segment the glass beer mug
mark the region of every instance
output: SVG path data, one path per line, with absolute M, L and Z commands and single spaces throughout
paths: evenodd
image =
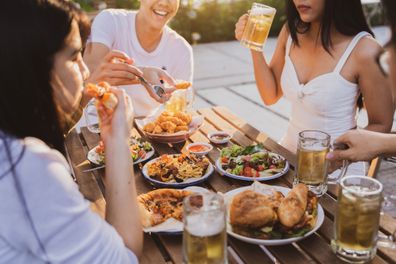
M 191 110 L 194 98 L 194 92 L 192 87 L 189 88 L 184 90 L 182 90 L 182 89 L 174 91 L 171 96 L 169 100 L 165 103 L 165 108 L 167 111 L 174 112 L 179 112 L 179 111 L 183 112 Z
M 86 106 L 83 112 L 86 123 L 86 125 L 89 131 L 93 133 L 100 133 L 99 119 L 96 106 L 95 104 L 95 100 L 91 100 Z
M 200 263 L 215 264 L 223 264 L 227 263 L 226 244 L 226 210 L 224 201 L 221 195 L 213 193 L 205 193 L 203 194 L 194 194 L 189 196 L 184 199 L 183 218 L 184 225 L 183 238 L 183 263 L 188 264 L 196 264 Z
M 339 174 L 335 176 L 328 176 L 328 160 L 325 158 L 331 147 L 330 140 L 331 140 L 330 135 L 324 132 L 316 130 L 306 130 L 299 133 L 297 156 L 298 161 L 297 166 L 297 172 L 294 180 L 294 184 L 303 183 L 308 186 L 309 190 L 319 196 L 323 195 L 327 190 L 327 183 L 335 183 L 345 175 L 349 163 L 345 160 Z
M 243 32 L 241 40 L 241 44 L 249 48 L 258 51 L 263 51 L 263 46 L 268 36 L 276 11 L 277 10 L 272 7 L 257 3 L 253 3 L 251 10 L 249 12 L 249 17 Z
M 334 238 L 331 243 L 333 250 L 340 259 L 352 263 L 365 263 L 371 260 L 375 255 L 378 245 L 396 249 L 395 238 L 395 232 L 391 237 L 379 236 L 378 232 L 380 219 L 381 206 L 383 199 L 382 193 L 383 187 L 379 181 L 365 176 L 347 176 L 340 181 L 340 187 L 338 195 L 337 209 L 334 228 Z

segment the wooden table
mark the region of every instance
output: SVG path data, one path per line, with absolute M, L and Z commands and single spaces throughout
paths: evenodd
M 248 244 L 228 236 L 228 257 L 230 263 L 290 263 L 294 264 L 319 263 L 341 263 L 332 251 L 329 244 L 333 236 L 333 224 L 336 207 L 336 186 L 331 186 L 327 194 L 320 198 L 320 202 L 325 212 L 325 220 L 318 232 L 299 242 L 290 245 L 266 247 Z M 196 111 L 205 118 L 204 124 L 200 130 L 190 137 L 189 142 L 195 142 L 200 141 L 209 142 L 206 136 L 210 131 L 223 130 L 233 132 L 233 143 L 244 145 L 260 142 L 269 150 L 280 154 L 287 158 L 291 165 L 291 170 L 283 177 L 266 182 L 270 184 L 291 187 L 294 174 L 294 167 L 296 163 L 296 156 L 288 151 L 261 132 L 256 129 L 224 107 L 213 107 Z M 92 209 L 104 217 L 105 207 L 105 200 L 103 196 L 103 184 L 101 180 L 104 174 L 104 170 L 85 173 L 80 171 L 91 167 L 86 159 L 88 150 L 97 145 L 99 140 L 99 136 L 91 133 L 84 127 L 79 135 L 73 131 L 66 140 L 66 144 L 70 160 L 74 168 L 75 175 L 81 191 L 86 198 L 92 202 Z M 140 259 L 141 263 L 182 263 L 182 237 L 165 235 L 145 234 L 143 254 Z M 224 192 L 240 187 L 250 183 L 230 179 L 215 172 L 202 186 L 215 191 Z M 396 263 L 396 251 L 380 248 L 372 263 Z M 152 142 L 157 155 L 172 153 L 179 153 L 185 144 L 164 144 Z M 135 176 L 138 193 L 144 193 L 154 188 L 142 177 L 140 167 L 135 165 Z M 384 214 L 381 218 L 381 232 L 389 235 L 396 227 L 396 220 Z M 220 155 L 217 147 L 208 156 L 213 164 Z M 135 128 L 133 133 L 138 136 L 142 136 Z

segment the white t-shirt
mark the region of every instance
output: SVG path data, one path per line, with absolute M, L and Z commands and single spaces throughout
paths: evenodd
M 12 159 L 16 165 L 14 174 L 9 171 L 10 163 L 4 143 L 0 138 L 0 263 L 138 263 L 137 258 L 124 244 L 121 238 L 114 228 L 98 215 L 90 210 L 88 201 L 84 199 L 77 186 L 71 177 L 70 169 L 65 159 L 58 151 L 51 149 L 41 141 L 35 138 L 26 138 L 25 141 L 8 138 L 7 144 L 11 152 Z M 32 222 L 28 220 L 28 213 L 30 215 Z
M 165 67 L 167 72 L 176 79 L 192 81 L 193 73 L 193 59 L 192 48 L 185 39 L 167 26 L 165 27 L 159 44 L 155 50 L 149 53 L 142 48 L 136 34 L 135 25 L 136 11 L 132 11 L 120 9 L 108 9 L 103 11 L 96 16 L 92 25 L 91 34 L 88 42 L 101 43 L 113 50 L 113 49 L 122 51 L 129 55 L 135 62 L 136 66 L 153 66 L 162 68 Z M 151 114 L 158 108 L 159 104 L 155 100 L 151 98 L 145 88 L 140 85 L 130 85 L 126 86 L 122 86 L 132 98 L 136 116 L 146 116 Z

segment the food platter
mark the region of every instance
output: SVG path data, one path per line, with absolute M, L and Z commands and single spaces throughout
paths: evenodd
M 178 220 L 174 218 L 170 218 L 165 221 L 159 224 L 151 226 L 147 226 L 143 225 L 143 231 L 146 233 L 153 233 L 169 235 L 178 235 L 182 233 L 183 231 L 183 222 Z M 173 190 L 176 191 L 189 191 L 195 193 L 205 193 L 210 191 L 206 189 L 201 187 L 195 186 L 191 186 L 183 189 Z M 160 190 L 164 190 L 162 189 L 157 189 Z M 145 214 L 141 214 L 141 216 L 143 215 Z
M 99 144 L 90 150 L 87 154 L 87 159 L 92 163 L 96 165 L 100 166 L 105 164 L 104 157 L 104 151 L 99 149 L 103 148 L 104 147 L 100 145 L 102 144 Z M 150 144 L 151 148 L 151 149 L 146 151 L 135 159 L 132 156 L 133 160 L 133 164 L 135 165 L 146 161 L 150 159 L 155 153 L 154 149 Z M 131 155 L 133 155 L 132 153 L 131 151 Z
M 197 131 L 203 124 L 204 118 L 198 115 L 192 115 L 184 112 L 175 114 L 164 111 L 162 113 L 158 113 L 145 119 L 135 120 L 135 122 L 139 130 L 143 132 L 146 136 L 148 138 L 161 143 L 178 143 L 186 141 L 189 137 Z M 151 125 L 154 127 L 161 127 L 158 122 L 158 118 L 172 118 L 177 117 L 173 115 L 185 115 L 189 116 L 187 124 L 185 122 L 182 127 L 186 127 L 181 131 L 177 131 L 178 126 L 174 125 L 176 126 L 171 130 L 176 132 L 167 132 L 166 127 L 169 126 L 174 126 L 168 122 L 171 121 L 167 121 L 160 123 L 164 126 L 159 130 L 165 130 L 159 133 L 149 132 L 150 130 L 146 128 Z M 164 117 L 164 115 L 172 115 L 171 117 Z
M 241 235 L 234 232 L 230 223 L 230 205 L 234 197 L 238 194 L 246 190 L 253 190 L 253 191 L 265 194 L 271 192 L 273 190 L 281 192 L 285 196 L 289 193 L 291 189 L 285 187 L 277 186 L 273 186 L 262 184 L 256 182 L 250 186 L 243 187 L 235 189 L 230 191 L 225 194 L 225 201 L 227 205 L 227 233 L 232 236 L 242 241 L 249 243 L 268 246 L 274 246 L 290 244 L 296 242 L 305 238 L 311 235 L 319 229 L 322 224 L 324 220 L 324 213 L 323 209 L 320 204 L 318 204 L 317 211 L 317 216 L 316 223 L 313 229 L 301 236 L 289 238 L 281 239 L 259 239 Z
M 216 169 L 220 174 L 234 179 L 246 181 L 268 181 L 282 176 L 288 172 L 289 168 L 289 162 L 282 156 L 264 149 L 261 144 L 257 145 L 252 145 L 247 147 L 243 147 L 236 145 L 222 149 L 220 158 L 216 162 Z M 249 164 L 254 163 L 254 166 Z
M 145 164 L 142 170 L 143 177 L 147 180 L 154 185 L 158 187 L 177 188 L 184 188 L 188 186 L 196 185 L 201 183 L 208 179 L 209 176 L 213 173 L 214 169 L 212 164 L 208 161 L 208 165 L 205 171 L 202 172 L 202 176 L 198 177 L 185 178 L 183 181 L 179 182 L 168 182 L 159 180 L 158 177 L 154 178 L 155 177 L 150 177 L 149 168 L 155 164 L 158 164 L 161 160 L 161 159 L 164 155 L 163 156 L 156 158 Z M 176 158 L 183 154 L 176 154 L 174 155 L 166 155 L 168 156 Z M 205 158 L 203 157 L 197 157 L 200 158 Z

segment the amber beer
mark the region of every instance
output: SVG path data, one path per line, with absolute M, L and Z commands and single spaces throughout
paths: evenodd
M 348 176 L 341 180 L 341 187 L 339 192 L 336 219 L 335 222 L 335 238 L 332 242 L 332 246 L 337 256 L 346 261 L 357 263 L 363 263 L 368 261 L 374 257 L 376 250 L 376 243 L 379 225 L 379 221 L 382 199 L 382 185 L 377 180 L 362 176 Z
M 298 162 L 297 165 L 297 173 L 294 182 L 295 184 L 299 183 L 303 183 L 307 185 L 311 191 L 318 195 L 323 195 L 327 189 L 327 178 L 328 162 L 325 155 L 329 152 L 330 144 L 330 136 L 326 133 L 314 130 L 307 130 L 299 133 L 299 137 L 297 155 Z
M 273 8 L 262 4 L 257 3 L 253 3 L 252 9 L 249 12 L 249 17 L 242 36 L 241 40 L 241 44 L 249 48 L 258 51 L 263 51 L 263 46 L 268 36 L 276 11 L 277 10 Z
M 299 181 L 305 184 L 314 185 L 320 185 L 326 181 L 328 164 L 326 157 L 329 149 L 327 148 L 311 149 L 310 150 L 304 149 L 298 149 L 297 155 L 298 157 L 298 173 Z
M 186 264 L 223 264 L 227 263 L 226 250 L 226 235 L 225 212 L 225 206 L 222 198 L 219 194 L 209 193 L 211 194 L 193 195 L 186 198 L 183 205 L 184 207 L 183 215 L 184 219 L 183 244 L 183 262 Z M 196 204 L 197 200 L 201 202 L 197 207 Z M 196 197 L 204 197 L 202 198 L 196 199 Z
M 182 111 L 182 112 L 186 111 L 187 101 L 184 95 L 180 94 L 173 94 L 169 100 L 169 101 L 166 102 L 165 107 L 166 110 L 172 112 L 177 112 Z
M 184 229 L 183 237 L 187 259 L 185 263 L 194 264 L 204 263 L 211 264 L 221 264 L 225 263 L 226 256 L 225 255 L 226 250 L 224 241 L 226 240 L 226 231 L 224 221 L 221 217 L 217 223 L 208 222 L 203 228 L 203 223 L 199 216 L 195 220 L 189 219 L 191 223 L 188 227 Z
M 194 90 L 191 88 L 183 90 L 177 90 L 173 92 L 171 97 L 165 104 L 165 109 L 168 111 L 173 112 L 177 112 L 181 111 L 184 112 L 189 110 L 192 106 L 194 98 Z

